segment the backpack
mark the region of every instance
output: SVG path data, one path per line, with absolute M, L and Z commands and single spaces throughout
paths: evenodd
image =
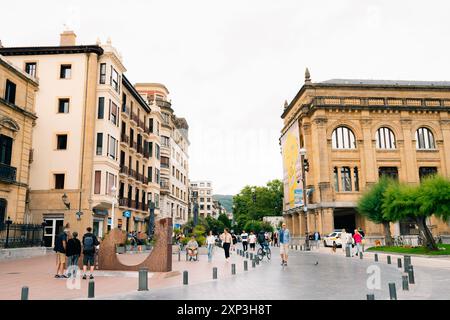
M 258 236 L 258 242 L 261 243 L 265 242 L 266 238 L 265 240 L 265 234 L 263 233 L 259 233 Z
M 87 253 L 91 253 L 95 251 L 94 244 L 94 236 L 92 235 L 86 235 L 83 241 L 83 251 Z

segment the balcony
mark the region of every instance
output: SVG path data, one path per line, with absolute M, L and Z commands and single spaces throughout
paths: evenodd
M 138 126 L 139 120 L 138 116 L 134 113 L 133 112 L 130 116 L 130 120 L 134 122 L 135 122 L 136 126 L 137 124 Z
M 132 169 L 129 169 L 129 175 L 128 173 L 129 178 L 135 179 L 136 177 L 136 171 Z
M 120 169 L 120 175 L 127 176 L 129 173 L 129 168 L 126 166 L 121 166 Z
M 12 183 L 16 181 L 16 173 L 17 169 L 8 165 L 1 163 L 0 164 L 0 181 L 6 182 L 8 183 Z
M 129 143 L 129 136 L 125 134 L 121 134 L 121 140 L 120 142 L 125 145 L 128 145 Z
M 129 146 L 130 148 L 136 150 L 137 148 L 137 142 L 135 141 L 131 141 L 130 139 Z
M 170 102 L 158 99 L 156 99 L 155 102 L 156 105 L 160 107 L 171 108 L 171 104 Z
M 160 166 L 161 168 L 168 169 L 170 168 L 170 165 L 165 163 L 161 163 Z
M 137 152 L 143 155 L 143 148 L 142 144 L 137 144 Z
M 139 119 L 138 122 L 138 128 L 141 132 L 145 132 L 145 125 L 144 121 L 143 121 Z
M 122 105 L 121 112 L 122 112 L 122 116 L 124 116 L 126 118 L 130 118 L 130 110 L 128 106 L 124 105 Z
M 122 207 L 129 207 L 130 202 L 129 199 L 125 198 L 119 198 L 119 206 Z
M 137 172 L 135 178 L 137 183 L 142 183 L 143 181 L 143 175 L 138 173 Z

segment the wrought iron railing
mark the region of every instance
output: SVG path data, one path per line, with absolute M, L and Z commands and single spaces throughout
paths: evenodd
M 1 163 L 0 164 L 0 180 L 8 182 L 15 182 L 16 180 L 16 173 L 17 169 L 14 167 Z
M 20 224 L 12 223 L 10 224 L 2 222 L 0 224 L 0 247 L 13 248 L 39 246 L 43 246 L 43 225 L 27 224 Z

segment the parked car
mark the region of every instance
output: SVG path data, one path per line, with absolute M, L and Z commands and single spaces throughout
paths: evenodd
M 342 232 L 340 231 L 333 231 L 333 232 L 323 238 L 323 242 L 325 247 L 329 247 L 333 246 L 333 242 L 334 244 L 335 242 L 337 247 L 342 247 L 342 243 L 341 236 Z

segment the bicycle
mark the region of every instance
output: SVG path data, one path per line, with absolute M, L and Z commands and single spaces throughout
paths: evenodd
M 271 256 L 271 252 L 270 247 L 266 246 L 265 247 L 267 248 L 263 249 L 263 246 L 262 246 L 258 249 L 257 254 L 259 261 L 262 261 L 265 255 L 270 262 Z

